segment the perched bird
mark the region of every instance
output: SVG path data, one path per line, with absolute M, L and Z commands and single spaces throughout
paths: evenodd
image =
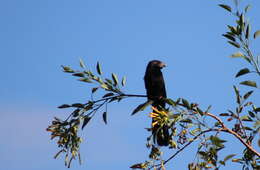
M 162 62 L 158 60 L 153 60 L 148 63 L 145 74 L 144 79 L 147 96 L 148 100 L 152 100 L 153 102 L 152 106 L 156 108 L 157 110 L 161 110 L 165 109 L 165 103 L 164 99 L 167 97 L 163 75 L 161 71 L 161 69 L 165 67 L 166 65 Z M 152 130 L 154 142 L 156 141 L 159 146 L 168 146 L 169 144 L 169 138 L 170 140 L 169 131 L 167 125 L 165 125 L 162 127 L 158 126 L 160 125 L 155 125 L 153 128 L 153 132 Z

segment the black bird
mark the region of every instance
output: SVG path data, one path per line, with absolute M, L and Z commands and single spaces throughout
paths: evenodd
M 144 79 L 148 100 L 152 100 L 153 102 L 153 107 L 154 107 L 158 110 L 166 109 L 165 108 L 165 103 L 164 99 L 167 97 L 163 75 L 161 71 L 161 69 L 165 67 L 166 65 L 162 62 L 158 60 L 153 60 L 148 63 L 145 74 Z M 156 124 L 153 128 L 153 138 L 154 142 L 156 141 L 159 146 L 168 146 L 169 144 L 169 138 L 170 140 L 169 131 L 167 125 L 162 126 L 164 127 L 160 127 Z

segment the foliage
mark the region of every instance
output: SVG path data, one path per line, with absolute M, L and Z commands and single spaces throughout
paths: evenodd
M 247 169 L 251 168 L 256 169 L 260 169 L 260 154 L 256 149 L 256 141 L 260 147 L 260 141 L 257 137 L 260 129 L 260 107 L 255 105 L 250 99 L 255 90 L 259 90 L 256 80 L 260 79 L 259 56 L 254 56 L 250 45 L 253 39 L 256 39 L 260 35 L 260 31 L 251 32 L 251 26 L 247 17 L 250 6 L 249 4 L 240 10 L 239 1 L 234 0 L 234 7 L 224 4 L 218 5 L 236 18 L 235 26 L 227 25 L 228 31 L 223 36 L 227 39 L 229 44 L 240 50 L 230 56 L 233 58 L 240 58 L 244 60 L 248 63 L 248 67 L 240 69 L 237 73 L 235 77 L 243 77 L 247 74 L 251 73 L 255 75 L 255 80 L 242 80 L 239 84 L 233 86 L 235 97 L 236 108 L 234 110 L 230 109 L 217 115 L 210 112 L 211 105 L 206 109 L 202 109 L 197 103 L 191 102 L 183 98 L 179 98 L 175 100 L 169 98 L 163 99 L 167 104 L 166 109 L 158 110 L 153 107 L 149 117 L 154 119 L 148 131 L 152 132 L 155 125 L 161 127 L 167 124 L 171 137 L 169 143 L 169 152 L 175 152 L 167 159 L 163 158 L 163 153 L 153 139 L 153 134 L 147 137 L 146 147 L 150 150 L 149 159 L 143 162 L 131 166 L 132 169 L 165 169 L 165 165 L 195 141 L 198 141 L 197 153 L 195 161 L 188 164 L 188 170 L 211 169 L 219 169 L 230 161 L 241 164 L 243 169 Z M 123 88 L 126 84 L 126 77 L 119 79 L 117 75 L 112 73 L 110 78 L 104 78 L 100 63 L 96 63 L 96 73 L 87 69 L 83 60 L 79 60 L 82 71 L 76 71 L 67 66 L 62 66 L 63 71 L 77 77 L 79 81 L 89 84 L 94 85 L 91 92 L 91 100 L 85 103 L 64 104 L 58 107 L 59 109 L 69 108 L 73 109 L 72 113 L 64 120 L 58 118 L 54 118 L 53 122 L 47 129 L 51 134 L 51 139 L 57 138 L 58 147 L 62 149 L 55 155 L 56 159 L 61 153 L 65 153 L 65 166 L 70 167 L 71 161 L 78 158 L 80 162 L 80 144 L 82 140 L 79 136 L 79 131 L 84 129 L 96 114 L 101 111 L 103 115 L 103 120 L 107 125 L 107 105 L 113 102 L 119 102 L 131 97 L 148 97 L 144 95 L 127 94 L 123 92 Z M 232 153 L 223 157 L 219 154 L 221 150 L 225 149 L 225 142 L 220 135 L 224 133 L 230 134 L 244 146 L 241 158 Z M 133 111 L 132 116 L 152 105 L 152 101 L 147 101 L 137 106 Z M 92 99 L 97 90 L 102 91 L 103 97 L 97 100 Z M 240 85 L 250 86 L 250 90 L 244 93 L 240 92 Z M 211 118 L 216 122 L 213 124 L 209 124 L 206 118 Z

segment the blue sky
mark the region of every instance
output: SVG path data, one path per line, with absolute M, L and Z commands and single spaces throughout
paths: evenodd
M 45 130 L 54 116 L 65 117 L 69 112 L 65 110 L 58 110 L 56 106 L 66 103 L 84 102 L 89 99 L 90 87 L 61 72 L 60 65 L 68 65 L 79 69 L 78 61 L 81 57 L 88 67 L 94 69 L 97 61 L 101 63 L 104 71 L 108 76 L 112 72 L 127 76 L 127 83 L 126 92 L 136 94 L 145 94 L 143 76 L 147 62 L 153 59 L 163 60 L 167 65 L 164 74 L 168 96 L 174 99 L 182 97 L 198 103 L 205 108 L 209 105 L 213 105 L 212 112 L 217 113 L 225 111 L 229 108 L 234 108 L 234 94 L 230 93 L 233 84 L 238 83 L 233 77 L 240 68 L 245 66 L 244 62 L 226 57 L 237 50 L 229 46 L 221 35 L 226 31 L 225 25 L 233 23 L 232 17 L 225 11 L 216 5 L 222 1 L 205 1 L 139 0 L 124 1 L 120 0 L 43 0 L 0 0 L 0 40 L 1 70 L 0 75 L 3 79 L 0 84 L 1 94 L 0 98 L 2 139 L 0 143 L 0 151 L 1 169 L 8 170 L 39 170 L 54 169 L 61 170 L 66 169 L 63 164 L 63 158 L 57 161 L 52 158 L 57 149 L 54 141 L 50 141 L 49 135 Z M 103 124 L 101 115 L 96 117 L 84 131 L 85 141 L 82 146 L 83 165 L 79 166 L 76 161 L 71 169 L 93 169 L 102 170 L 127 169 L 130 165 L 146 160 L 148 153 L 145 147 L 145 140 L 148 134 L 144 128 L 150 126 L 150 120 L 145 111 L 135 116 L 130 116 L 131 111 L 145 99 L 138 99 L 109 106 L 108 125 Z M 186 164 L 194 159 L 190 152 L 195 152 L 195 148 L 191 147 L 182 154 L 175 158 L 169 166 L 177 169 L 186 168 Z M 253 29 L 260 29 L 260 22 L 256 23 L 260 15 L 259 9 L 260 2 L 249 0 L 253 5 L 250 15 L 250 19 L 254 25 Z M 243 149 L 238 142 L 234 142 L 226 153 Z M 237 168 L 234 166 L 228 166 L 224 169 Z M 259 95 L 254 95 L 253 99 L 259 99 Z M 259 39 L 254 44 L 260 44 Z

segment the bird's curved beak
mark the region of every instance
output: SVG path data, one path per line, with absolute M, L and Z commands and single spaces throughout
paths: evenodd
M 162 68 L 166 67 L 166 64 L 162 62 L 160 65 L 161 69 Z

